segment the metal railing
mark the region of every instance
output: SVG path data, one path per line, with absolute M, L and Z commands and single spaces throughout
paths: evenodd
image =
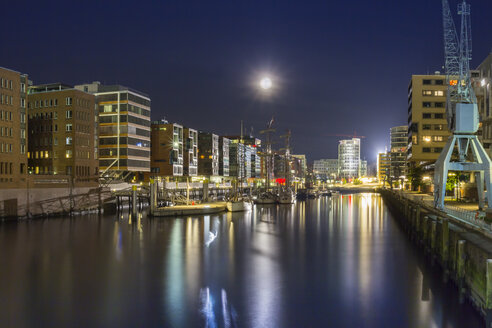
M 485 221 L 485 213 L 482 211 L 475 211 L 464 209 L 463 208 L 447 204 L 445 204 L 443 211 L 450 216 L 466 224 L 472 225 L 473 227 L 482 229 L 489 233 L 492 233 L 492 224 Z M 433 199 L 427 196 L 419 194 L 411 194 L 403 192 L 399 192 L 400 195 L 413 201 L 425 207 L 435 209 Z

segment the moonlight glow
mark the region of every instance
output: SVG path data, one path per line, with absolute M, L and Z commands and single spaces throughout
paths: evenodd
M 267 90 L 271 88 L 272 86 L 272 82 L 270 78 L 269 77 L 265 77 L 261 79 L 260 83 L 260 87 L 265 90 Z

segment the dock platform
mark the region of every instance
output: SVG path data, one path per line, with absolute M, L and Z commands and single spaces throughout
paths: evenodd
M 182 216 L 197 215 L 202 215 L 213 214 L 222 212 L 226 211 L 226 202 L 215 202 L 213 203 L 206 203 L 194 205 L 181 205 L 165 207 L 156 208 L 153 215 L 157 217 Z

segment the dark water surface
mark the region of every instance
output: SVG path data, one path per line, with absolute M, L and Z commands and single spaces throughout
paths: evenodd
M 455 287 L 442 282 L 442 273 L 407 239 L 377 194 L 359 194 L 299 202 L 292 206 L 255 207 L 252 213 L 224 214 L 195 218 L 174 219 L 170 218 L 141 219 L 84 217 L 73 219 L 52 219 L 0 224 L 0 326 L 5 327 L 377 327 L 481 327 L 484 323 L 468 303 L 460 305 Z

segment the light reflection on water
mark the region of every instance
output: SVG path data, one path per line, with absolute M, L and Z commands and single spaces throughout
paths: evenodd
M 294 205 L 255 207 L 252 212 L 225 214 L 175 219 L 161 218 L 148 219 L 145 214 L 132 218 L 126 215 L 120 218 L 81 217 L 74 219 L 56 219 L 0 224 L 0 326 L 28 327 L 82 326 L 245 327 L 473 327 L 482 325 L 480 318 L 467 304 L 459 305 L 454 287 L 442 284 L 441 275 L 408 240 L 391 217 L 379 196 L 374 194 L 359 194 L 298 202 Z

